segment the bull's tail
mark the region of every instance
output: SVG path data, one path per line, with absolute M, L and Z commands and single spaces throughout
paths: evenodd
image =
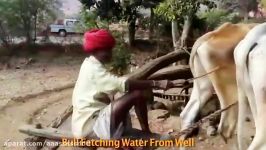
M 212 34 L 208 33 L 198 39 L 194 44 L 192 48 L 189 61 L 189 65 L 193 76 L 196 77 L 196 75 L 194 69 L 194 61 L 196 54 L 197 56 L 197 51 L 200 46 L 209 39 L 210 39 L 211 35 Z

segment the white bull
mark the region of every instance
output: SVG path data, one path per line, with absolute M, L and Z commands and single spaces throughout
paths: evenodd
M 190 60 L 190 65 L 192 73 L 194 77 L 200 76 L 209 72 L 212 72 L 214 68 L 221 68 L 207 76 L 194 80 L 194 83 L 192 93 L 190 99 L 188 103 L 180 115 L 182 120 L 182 129 L 185 129 L 194 122 L 197 115 L 199 111 L 211 97 L 215 91 L 217 95 L 222 109 L 237 101 L 237 90 L 235 65 L 234 60 L 233 53 L 236 46 L 254 26 L 254 24 L 237 24 L 225 23 L 217 29 L 211 32 L 207 33 L 198 39 L 195 43 L 192 49 Z M 220 123 L 218 129 L 219 133 L 226 138 L 230 138 L 235 128 L 237 120 L 237 107 L 235 106 L 230 109 L 222 113 Z
M 266 150 L 266 23 L 258 25 L 250 31 L 242 41 L 238 45 L 235 50 L 234 55 L 235 60 L 236 64 L 237 78 L 239 106 L 238 135 L 238 141 L 239 149 L 242 150 L 246 149 L 246 142 L 243 141 L 244 125 L 245 116 L 249 105 L 251 109 L 252 115 L 254 119 L 256 130 L 254 138 L 248 150 Z

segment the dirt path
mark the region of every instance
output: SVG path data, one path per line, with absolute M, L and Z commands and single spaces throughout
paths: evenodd
M 0 70 L 0 142 L 0 149 L 24 149 L 21 147 L 4 147 L 4 141 L 24 142 L 23 141 L 26 135 L 19 132 L 18 131 L 19 126 L 28 123 L 33 124 L 40 123 L 44 126 L 46 126 L 67 108 L 67 106 L 71 104 L 72 88 L 63 89 L 52 92 L 50 90 L 65 86 L 75 82 L 79 71 L 80 65 L 83 59 L 69 56 L 61 56 L 56 58 L 38 57 L 31 57 L 36 62 L 26 66 L 22 64 L 29 58 L 13 58 L 11 68 L 6 70 Z M 38 95 L 36 96 L 28 96 L 30 95 Z M 19 68 L 15 67 L 19 65 Z M 40 96 L 39 93 L 43 93 Z
M 67 106 L 71 104 L 71 99 L 72 89 L 68 89 L 58 92 L 51 93 L 36 97 L 22 102 L 18 102 L 14 105 L 11 105 L 3 110 L 0 110 L 0 118 L 1 122 L 0 127 L 1 131 L 5 131 L 0 133 L 0 137 L 1 149 L 5 148 L 6 149 L 10 149 L 3 146 L 4 142 L 8 140 L 11 141 L 23 141 L 26 135 L 18 132 L 19 126 L 24 124 L 29 123 L 33 124 L 40 123 L 44 126 L 46 126 L 67 108 Z M 10 148 L 11 150 L 15 148 Z
M 34 58 L 32 58 L 38 62 L 32 64 L 28 66 L 24 66 L 20 64 L 27 58 L 16 58 L 18 59 L 16 64 L 13 64 L 13 68 L 6 70 L 0 70 L 0 109 L 10 102 L 9 101 L 14 97 L 18 97 L 40 92 L 54 88 L 66 85 L 66 84 L 75 82 L 79 71 L 80 65 L 82 60 L 76 58 L 68 57 L 64 57 L 59 59 L 61 60 L 56 59 Z M 20 66 L 20 69 L 15 69 L 14 66 Z

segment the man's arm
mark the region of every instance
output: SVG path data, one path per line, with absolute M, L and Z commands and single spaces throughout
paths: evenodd
M 159 81 L 151 80 L 136 80 L 128 79 L 125 84 L 126 84 L 126 88 L 128 91 L 137 90 L 141 90 L 158 88 L 159 89 L 167 89 L 173 87 L 172 82 L 170 82 L 167 80 L 157 80 Z
M 128 79 L 125 77 L 119 77 L 108 72 L 104 69 L 101 69 L 98 73 L 98 78 L 97 83 L 101 85 L 102 90 L 105 91 L 117 90 L 121 92 L 136 90 L 154 89 L 156 88 L 165 90 L 172 87 L 173 84 L 167 80 L 156 80 L 158 81 L 152 80 L 140 80 Z

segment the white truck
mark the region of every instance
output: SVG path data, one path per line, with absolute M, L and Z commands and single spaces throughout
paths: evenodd
M 56 33 L 63 37 L 67 35 L 68 34 L 82 33 L 77 30 L 77 24 L 80 22 L 76 19 L 64 19 L 62 23 L 55 24 L 51 24 L 49 27 L 50 27 L 50 32 L 52 33 Z

